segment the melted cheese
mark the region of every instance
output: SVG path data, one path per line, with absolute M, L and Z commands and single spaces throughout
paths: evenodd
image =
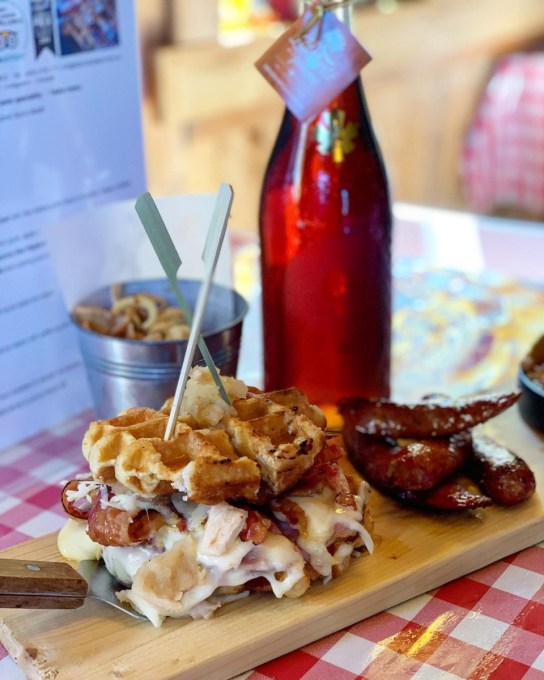
M 253 548 L 253 544 L 249 541 L 243 542 L 238 538 L 232 542 L 228 550 L 221 555 L 217 556 L 206 554 L 202 552 L 200 543 L 198 553 L 198 562 L 208 569 L 217 571 L 223 574 L 229 570 L 238 568 L 244 558 Z
M 169 605 L 161 607 L 149 601 L 155 599 L 152 593 L 147 598 L 144 593 L 127 590 L 118 593 L 119 599 L 132 605 L 156 626 L 160 626 L 166 616 L 181 617 L 208 618 L 222 601 L 209 602 L 208 600 L 217 588 L 224 586 L 240 586 L 257 577 L 263 577 L 269 582 L 276 597 L 280 598 L 289 592 L 292 588 L 305 579 L 303 558 L 292 543 L 285 537 L 269 533 L 262 544 L 255 546 L 250 542 L 242 542 L 239 538 L 234 544 L 222 557 L 203 556 L 199 551 L 199 541 L 194 540 L 193 549 L 196 549 L 197 562 L 206 568 L 201 571 L 202 579 L 200 583 L 182 594 L 175 606 Z M 125 552 L 128 556 L 130 548 L 118 548 L 114 550 Z M 120 562 L 122 562 L 121 554 L 117 553 Z
M 245 523 L 240 520 L 245 512 L 226 504 L 207 506 L 185 501 L 182 493 L 172 495 L 171 500 L 177 512 L 185 518 L 187 529 L 182 532 L 174 525 L 164 525 L 149 543 L 134 546 L 102 548 L 103 556 L 108 570 L 128 588 L 118 593 L 119 600 L 129 603 L 158 627 L 166 616 L 208 618 L 222 601 L 213 595 L 220 587 L 239 587 L 254 579 L 261 577 L 267 580 L 276 597 L 301 595 L 310 583 L 305 573 L 305 558 L 326 581 L 331 578 L 333 566 L 341 563 L 353 553 L 353 541 L 340 542 L 332 556 L 326 547 L 334 541 L 339 531 L 359 534 L 368 549 L 372 551 L 372 540 L 362 525 L 363 508 L 367 489 L 361 486 L 360 495 L 355 497 L 357 508 L 347 508 L 336 503 L 334 492 L 326 487 L 321 494 L 306 497 L 290 496 L 290 500 L 300 506 L 307 518 L 307 531 L 298 537 L 297 546 L 285 536 L 269 532 L 259 546 L 239 538 L 239 531 Z M 187 590 L 181 590 L 163 567 L 169 560 L 164 559 L 171 550 L 173 563 L 196 569 L 197 581 L 186 585 Z M 161 504 L 158 498 L 153 502 L 127 494 L 119 494 L 110 502 L 127 509 Z M 156 571 L 156 577 L 146 581 L 144 587 L 140 577 L 132 584 L 142 564 Z M 223 521 L 223 514 L 232 518 L 233 522 Z M 236 527 L 231 526 L 236 518 L 240 519 Z M 210 549 L 211 533 L 214 550 Z
M 157 608 L 150 604 L 143 598 L 138 596 L 130 590 L 125 590 L 115 594 L 120 602 L 129 604 L 140 613 L 148 618 L 154 627 L 160 627 L 166 615 L 160 613 Z
M 101 553 L 101 546 L 91 540 L 86 531 L 87 525 L 85 521 L 69 518 L 64 526 L 60 531 L 57 538 L 57 543 L 60 554 L 66 559 L 78 562 L 84 560 L 98 560 Z
M 131 585 L 135 574 L 143 563 L 148 561 L 157 554 L 157 549 L 147 544 L 140 544 L 142 545 L 120 547 L 116 546 L 108 546 L 103 548 L 102 556 L 107 569 L 119 582 L 125 585 Z
M 145 543 L 134 546 L 107 546 L 102 548 L 102 556 L 108 570 L 122 584 L 130 586 L 136 573 L 142 564 L 150 560 L 159 553 L 169 550 L 183 535 L 176 527 L 165 525 L 159 529 L 153 540 L 153 544 Z
M 305 532 L 301 532 L 297 540 L 297 545 L 307 554 L 311 566 L 321 575 L 327 579 L 331 578 L 333 566 L 340 564 L 348 556 L 352 554 L 354 548 L 353 543 L 349 542 L 342 543 L 332 555 L 327 548 L 334 540 L 335 534 L 340 530 L 359 534 L 368 550 L 372 553 L 373 543 L 369 534 L 362 525 L 362 514 L 363 500 L 361 496 L 355 496 L 357 508 L 349 508 L 335 503 L 335 493 L 326 486 L 321 493 L 311 496 L 290 496 L 289 500 L 297 504 L 305 512 L 307 523 L 307 528 Z
M 130 603 L 156 626 L 160 625 L 166 616 L 180 617 L 184 616 L 209 617 L 221 602 L 207 602 L 216 589 L 225 586 L 240 586 L 255 578 L 263 577 L 269 582 L 276 597 L 282 597 L 305 578 L 303 557 L 293 544 L 283 536 L 269 533 L 262 544 L 256 545 L 249 541 L 243 541 L 238 537 L 231 541 L 221 555 L 210 555 L 205 552 L 204 533 L 202 529 L 202 506 L 184 507 L 189 516 L 188 523 L 195 527 L 195 532 L 191 534 L 171 534 L 171 544 L 164 547 L 168 550 L 183 541 L 187 558 L 194 558 L 201 569 L 199 583 L 171 600 L 172 604 L 158 605 L 155 593 L 146 593 L 129 589 L 117 594 L 120 600 Z M 126 585 L 130 585 L 141 565 L 150 560 L 152 566 L 154 555 L 150 555 L 148 546 L 104 548 L 104 559 L 109 570 Z
M 305 578 L 304 569 L 304 560 L 301 554 L 287 538 L 281 535 L 268 533 L 263 543 L 252 547 L 238 568 L 226 572 L 221 580 L 221 585 L 232 586 L 242 585 L 255 578 L 262 577 L 268 581 L 276 597 L 281 598 L 291 590 L 298 583 Z

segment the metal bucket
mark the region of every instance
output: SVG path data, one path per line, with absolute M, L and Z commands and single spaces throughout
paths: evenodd
M 111 337 L 84 329 L 72 318 L 76 329 L 96 413 L 99 419 L 109 418 L 130 407 L 141 406 L 159 409 L 166 399 L 174 394 L 187 345 L 187 341 L 145 341 Z M 223 375 L 236 376 L 243 320 L 248 308 L 247 303 L 236 291 L 214 284 L 211 290 L 202 327 L 202 333 L 215 364 Z M 162 296 L 172 305 L 177 305 L 167 280 L 142 280 L 122 285 L 123 296 L 143 291 Z M 181 280 L 179 283 L 189 306 L 194 310 L 200 286 L 200 281 Z M 87 305 L 97 305 L 108 308 L 111 304 L 110 287 L 97 291 L 79 303 Z M 206 365 L 198 347 L 192 365 Z

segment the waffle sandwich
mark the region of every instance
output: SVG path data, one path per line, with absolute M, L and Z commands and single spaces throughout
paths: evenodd
M 278 597 L 300 597 L 313 581 L 329 581 L 344 572 L 352 557 L 372 548 L 372 540 L 364 522 L 368 486 L 348 470 L 340 439 L 326 439 L 324 414 L 296 388 L 262 393 L 233 378 L 222 378 L 233 406 L 222 401 L 207 369 L 197 367 L 191 372 L 173 436 L 167 441 L 163 440 L 172 400 L 157 411 L 149 408 L 131 408 L 111 419 L 91 423 L 81 445 L 91 471 L 88 478 L 69 481 L 63 491 L 63 506 L 71 518 L 59 535 L 59 550 L 69 560 L 103 559 L 108 569 L 124 587 L 117 595 L 159 626 L 165 617 L 209 617 L 221 603 L 257 590 L 270 590 Z

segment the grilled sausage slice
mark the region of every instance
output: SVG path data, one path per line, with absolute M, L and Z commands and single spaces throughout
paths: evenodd
M 433 489 L 461 468 L 471 453 L 470 436 L 466 433 L 455 434 L 448 438 L 418 440 L 405 442 L 375 437 L 363 434 L 345 424 L 344 437 L 352 462 L 368 482 L 380 489 L 388 491 L 418 492 Z
M 445 437 L 468 430 L 498 415 L 511 406 L 520 398 L 520 391 L 499 394 L 488 394 L 454 400 L 440 396 L 430 398 L 411 404 L 394 402 L 383 400 L 378 401 L 361 398 L 346 399 L 340 402 L 339 409 L 344 421 L 364 434 L 378 437 L 413 438 Z
M 473 478 L 478 482 L 493 501 L 501 505 L 511 506 L 525 502 L 535 493 L 536 483 L 534 475 L 526 463 L 521 458 L 486 435 L 477 430 L 472 433 L 472 444 L 473 454 L 469 460 L 469 469 Z

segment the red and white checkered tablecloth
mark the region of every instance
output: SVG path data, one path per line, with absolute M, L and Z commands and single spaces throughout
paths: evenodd
M 544 216 L 544 53 L 516 53 L 500 60 L 493 72 L 466 138 L 461 161 L 461 170 L 470 207 L 479 212 L 491 212 L 499 208 L 513 209 L 537 216 Z
M 460 678 L 475 680 L 544 680 L 544 544 L 540 544 L 304 647 L 299 650 L 270 662 L 243 676 L 249 680 L 355 680 L 401 680 L 408 677 L 423 680 L 454 680 Z M 93 413 L 85 412 L 63 424 L 0 453 L 0 549 L 59 529 L 65 521 L 59 502 L 60 481 L 86 470 L 81 454 L 81 438 Z M 18 680 L 25 677 L 0 646 L 0 680 Z

